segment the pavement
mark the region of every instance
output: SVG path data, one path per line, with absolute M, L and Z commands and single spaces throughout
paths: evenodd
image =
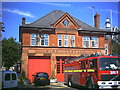
M 79 89 L 68 87 L 66 84 L 65 86 L 63 82 L 58 82 L 56 83 L 50 83 L 50 85 L 40 86 L 34 86 L 33 82 L 32 84 L 30 84 L 24 85 L 19 83 L 18 88 L 18 90 L 25 90 L 23 89 L 28 90 L 32 90 L 30 89 L 35 90 L 41 90 L 39 89 L 44 90 L 62 90 L 60 89 L 64 90 L 62 89 L 67 90 L 77 90 Z

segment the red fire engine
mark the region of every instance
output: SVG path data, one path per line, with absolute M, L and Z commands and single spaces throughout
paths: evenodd
M 115 88 L 119 88 L 120 90 L 120 57 L 116 56 L 94 56 L 90 57 L 86 56 L 88 57 L 83 56 L 85 57 L 80 57 L 68 59 L 65 61 L 64 70 L 64 81 L 69 85 L 67 86 L 78 85 L 84 86 L 89 89 L 90 88 L 104 89 L 108 88 L 106 89 L 112 88 L 110 89 Z

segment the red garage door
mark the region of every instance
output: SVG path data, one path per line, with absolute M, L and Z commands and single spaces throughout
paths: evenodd
M 28 77 L 32 83 L 33 79 L 33 76 L 31 75 L 33 75 L 37 72 L 45 72 L 49 74 L 50 77 L 50 65 L 51 67 L 50 62 L 50 57 L 47 57 L 42 56 L 38 57 L 29 57 L 28 64 Z

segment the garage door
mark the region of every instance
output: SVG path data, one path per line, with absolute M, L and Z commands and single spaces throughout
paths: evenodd
M 50 77 L 50 57 L 47 57 L 41 56 L 39 57 L 29 57 L 28 64 L 28 77 L 32 83 L 33 79 L 33 76 L 31 75 L 33 75 L 37 72 L 45 72 L 49 74 Z

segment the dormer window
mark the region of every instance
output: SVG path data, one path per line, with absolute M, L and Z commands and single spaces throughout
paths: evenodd
M 66 18 L 63 22 L 63 23 L 66 28 L 70 23 Z

